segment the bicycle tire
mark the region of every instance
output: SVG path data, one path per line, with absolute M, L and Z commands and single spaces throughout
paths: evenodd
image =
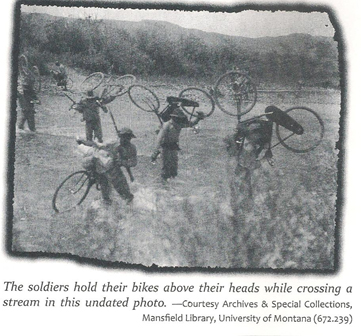
M 115 86 L 119 86 L 121 85 L 125 87 L 128 86 L 128 87 L 133 84 L 136 79 L 135 75 L 127 74 L 126 75 L 120 76 L 112 75 L 105 81 L 105 85 Z
M 196 112 L 203 112 L 205 117 L 209 117 L 213 113 L 215 109 L 215 103 L 211 95 L 204 90 L 196 87 L 188 87 L 180 92 L 179 95 L 180 98 L 185 98 L 198 103 L 199 107 L 195 108 L 184 106 L 181 107 L 188 115 L 194 116 Z
M 214 101 L 221 111 L 231 116 L 241 116 L 251 111 L 255 105 L 257 100 L 257 89 L 252 79 L 247 75 L 240 71 L 230 71 L 219 77 L 214 87 Z
M 52 202 L 52 206 L 53 210 L 57 213 L 62 213 L 71 210 L 82 203 L 85 199 L 88 194 L 92 184 L 88 171 L 82 170 L 82 171 L 78 171 L 71 174 L 64 179 L 57 188 L 53 196 Z
M 37 66 L 33 66 L 32 69 L 32 74 L 34 78 L 34 88 L 37 93 L 39 93 L 41 90 L 41 78 L 39 68 Z
M 99 87 L 102 83 L 104 79 L 104 74 L 101 72 L 95 72 L 86 77 L 80 85 L 80 90 L 84 92 L 92 90 L 94 90 Z
M 281 145 L 295 153 L 305 153 L 310 151 L 316 148 L 321 142 L 323 138 L 324 134 L 324 124 L 322 119 L 316 112 L 311 109 L 307 107 L 293 107 L 283 111 L 286 113 L 302 126 L 303 130 L 303 134 L 299 135 L 295 134 L 283 127 L 276 123 L 276 134 L 279 141 Z
M 129 88 L 134 82 L 136 79 L 136 77 L 130 74 L 128 74 L 123 76 L 119 76 L 113 75 L 108 78 L 105 83 L 105 86 L 102 93 L 102 98 L 106 97 L 107 96 L 113 96 L 122 95 L 122 94 L 127 92 Z
M 160 105 L 159 99 L 153 91 L 142 85 L 136 84 L 129 87 L 128 92 L 129 97 L 133 104 L 137 106 L 140 109 L 146 112 L 153 112 L 158 113 L 158 112 Z

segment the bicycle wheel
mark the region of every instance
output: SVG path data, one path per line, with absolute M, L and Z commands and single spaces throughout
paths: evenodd
M 102 98 L 108 95 L 116 96 L 114 95 L 121 95 L 122 93 L 126 93 L 126 92 L 136 79 L 136 77 L 132 75 L 128 74 L 128 75 L 121 76 L 117 76 L 113 75 L 108 78 L 105 84 L 105 87 L 102 94 Z
M 131 85 L 136 81 L 136 77 L 135 76 L 130 74 L 125 74 L 127 75 L 119 76 L 112 76 L 108 79 L 107 84 L 116 85 L 122 85 L 127 88 Z
M 129 87 L 128 92 L 130 100 L 132 101 L 134 105 L 135 105 L 142 110 L 148 112 L 157 112 L 160 106 L 160 103 L 158 98 L 155 93 L 145 86 L 136 84 Z
M 37 93 L 39 93 L 41 90 L 41 79 L 40 72 L 37 66 L 33 66 L 32 69 L 32 74 L 34 78 L 34 88 Z
M 322 120 L 318 114 L 310 108 L 304 107 L 293 107 L 284 111 L 286 113 L 302 126 L 303 130 L 302 134 L 298 135 L 277 124 L 276 127 L 276 131 L 277 137 L 282 145 L 286 148 L 294 152 L 299 153 L 303 153 L 308 152 L 312 150 L 318 146 L 322 140 L 324 135 L 324 124 Z
M 202 89 L 194 87 L 190 87 L 181 91 L 179 95 L 180 98 L 185 98 L 198 103 L 199 107 L 195 108 L 187 106 L 182 106 L 182 109 L 188 114 L 193 116 L 197 112 L 204 112 L 205 117 L 209 117 L 213 113 L 215 109 L 215 104 L 212 98 L 207 92 Z
M 88 171 L 78 171 L 69 175 L 58 187 L 55 192 L 52 201 L 52 206 L 55 212 L 64 212 L 68 211 L 81 204 L 84 200 L 89 192 L 92 185 Z
M 249 112 L 255 105 L 257 98 L 257 89 L 251 78 L 247 75 L 238 71 L 231 71 L 219 77 L 214 88 L 214 98 L 217 105 L 221 110 L 223 112 L 232 116 L 240 116 Z
M 97 72 L 93 73 L 84 79 L 80 86 L 80 90 L 84 92 L 91 91 L 89 90 L 94 90 L 98 87 L 100 86 L 104 79 L 104 74 L 101 72 Z
M 26 56 L 23 53 L 21 56 L 20 54 L 19 61 L 19 66 L 20 72 L 22 72 L 26 74 L 30 73 L 29 72 L 28 60 Z

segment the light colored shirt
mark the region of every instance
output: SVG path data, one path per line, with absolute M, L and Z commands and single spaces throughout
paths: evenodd
M 171 119 L 163 124 L 158 134 L 156 146 L 156 150 L 160 150 L 164 145 L 170 144 L 179 143 L 179 139 L 182 127 L 176 123 Z
M 188 122 L 187 124 L 181 125 L 175 122 L 173 121 L 175 120 L 170 119 L 170 120 L 164 123 L 161 128 L 158 134 L 156 145 L 156 151 L 160 151 L 162 147 L 171 144 L 179 144 L 180 133 L 181 133 L 182 128 L 192 127 L 199 122 L 197 120 L 193 122 Z
M 84 168 L 89 169 L 93 163 L 98 173 L 103 173 L 107 171 L 113 167 L 117 163 L 126 168 L 136 167 L 137 163 L 137 153 L 136 146 L 131 143 L 125 144 L 120 146 L 118 141 L 117 141 L 105 147 L 101 145 L 99 147 L 94 143 L 95 146 L 92 146 L 81 144 L 78 147 L 79 152 L 83 155 L 83 161 L 82 163 Z

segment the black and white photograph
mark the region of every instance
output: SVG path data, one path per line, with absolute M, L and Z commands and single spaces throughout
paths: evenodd
M 72 259 L 124 268 L 204 270 L 330 272 L 337 270 L 340 249 L 338 236 L 341 205 L 343 140 L 340 136 L 345 113 L 343 102 L 345 92 L 342 33 L 331 8 L 310 5 L 294 6 L 193 7 L 147 6 L 118 7 L 104 2 L 74 6 L 69 2 L 52 5 L 23 3 L 16 4 L 12 56 L 12 83 L 8 153 L 8 199 L 9 253 L 15 256 Z

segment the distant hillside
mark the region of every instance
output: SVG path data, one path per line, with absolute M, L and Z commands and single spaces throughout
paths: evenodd
M 311 86 L 334 87 L 339 86 L 338 57 L 337 43 L 332 38 L 299 34 L 275 37 L 249 38 L 210 33 L 194 29 L 187 29 L 168 22 L 147 20 L 136 22 L 128 21 L 64 18 L 43 14 L 29 14 L 23 13 L 21 19 L 20 45 L 22 51 L 28 53 L 30 58 L 46 72 L 46 64 L 58 58 L 70 66 L 75 66 L 88 71 L 97 71 L 123 73 L 134 73 L 138 75 L 153 75 L 208 79 L 212 81 L 221 74 L 231 69 L 235 66 L 247 70 L 256 81 L 262 85 L 294 85 L 300 80 Z
M 295 53 L 297 53 L 311 46 L 320 43 L 329 43 L 332 49 L 331 43 L 335 43 L 331 37 L 317 36 L 312 36 L 308 34 L 292 34 L 284 36 L 274 37 L 270 37 L 250 38 L 238 36 L 230 36 L 217 33 L 207 32 L 200 30 L 183 28 L 178 25 L 164 21 L 143 20 L 139 22 L 125 21 L 118 21 L 110 20 L 105 22 L 118 28 L 124 29 L 133 36 L 142 31 L 154 32 L 158 33 L 162 32 L 166 32 L 170 39 L 180 39 L 192 36 L 201 39 L 207 46 L 220 46 L 229 44 L 254 52 L 265 53 L 280 50 L 285 52 L 284 47 L 286 46 Z M 335 56 L 336 44 L 333 51 Z

